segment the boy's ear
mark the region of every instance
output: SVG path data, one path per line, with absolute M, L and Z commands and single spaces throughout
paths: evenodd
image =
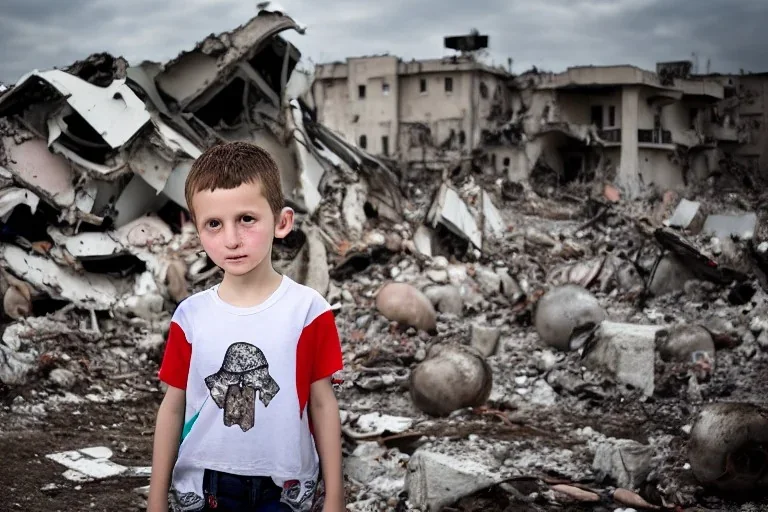
M 294 222 L 294 211 L 289 207 L 284 207 L 279 214 L 276 220 L 274 236 L 280 239 L 284 238 L 292 231 Z

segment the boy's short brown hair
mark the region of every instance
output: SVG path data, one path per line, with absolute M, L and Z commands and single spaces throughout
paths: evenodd
M 276 217 L 284 207 L 284 197 L 281 185 L 280 174 L 276 162 L 266 150 L 254 144 L 239 141 L 220 144 L 211 147 L 201 154 L 194 162 L 185 183 L 185 197 L 190 214 L 194 220 L 192 200 L 194 194 L 203 190 L 228 189 L 235 188 L 245 183 L 260 183 L 264 195 Z

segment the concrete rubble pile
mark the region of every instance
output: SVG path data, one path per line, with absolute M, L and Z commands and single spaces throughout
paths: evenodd
M 268 149 L 278 162 L 289 205 L 298 213 L 298 229 L 279 250 L 287 273 L 325 293 L 328 285 L 326 248 L 345 242 L 358 250 L 365 250 L 360 223 L 367 207 L 378 215 L 400 218 L 395 176 L 385 164 L 344 141 L 313 121 L 312 112 L 296 97 L 307 84 L 308 75 L 294 71 L 301 54 L 278 34 L 286 30 L 305 31 L 294 19 L 265 5 L 256 17 L 231 32 L 211 36 L 166 64 L 145 61 L 135 66 L 107 54 L 95 54 L 64 69 L 31 71 L 0 96 L 0 168 L 3 238 L 0 243 L 1 287 L 5 319 L 26 325 L 37 316 L 67 306 L 86 313 L 88 330 L 99 331 L 100 319 L 123 320 L 147 333 L 160 332 L 174 306 L 217 273 L 198 245 L 186 208 L 183 185 L 192 162 L 206 147 L 221 141 L 250 140 Z M 30 368 L 20 363 L 0 365 L 0 380 L 7 384 L 23 381 Z M 350 219 L 340 217 L 341 190 L 355 190 L 344 209 Z M 14 352 L 9 359 L 16 362 L 22 356 Z
M 276 250 L 280 269 L 321 292 L 333 306 L 343 342 L 346 367 L 339 387 L 349 510 L 596 510 L 737 510 L 732 494 L 764 490 L 768 473 L 768 413 L 760 394 L 768 361 L 768 238 L 764 197 L 752 189 L 724 196 L 693 183 L 686 194 L 648 194 L 635 199 L 622 198 L 621 188 L 600 179 L 544 189 L 467 169 L 436 179 L 428 172 L 401 185 L 396 163 L 375 158 L 315 121 L 312 99 L 304 93 L 311 78 L 295 69 L 300 53 L 277 33 L 304 28 L 284 13 L 263 9 L 257 17 L 230 33 L 210 37 L 166 64 L 145 62 L 135 66 L 108 55 L 95 55 L 66 69 L 30 73 L 0 96 L 3 234 L 0 279 L 6 325 L 0 346 L 0 382 L 17 389 L 42 376 L 50 385 L 14 399 L 11 413 L 32 416 L 60 401 L 116 401 L 149 386 L 146 367 L 155 367 L 174 305 L 215 278 L 217 272 L 202 254 L 185 211 L 183 181 L 193 159 L 217 140 L 251 140 L 273 151 L 300 225 Z M 111 451 L 75 445 L 70 452 L 49 455 L 82 477 L 84 455 L 108 463 Z M 118 467 L 107 475 L 146 475 L 146 468 Z

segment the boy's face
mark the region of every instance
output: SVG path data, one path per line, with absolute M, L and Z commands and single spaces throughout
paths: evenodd
M 265 265 L 271 265 L 271 248 L 274 237 L 283 238 L 292 230 L 293 217 L 291 209 L 284 209 L 276 218 L 262 192 L 261 183 L 245 183 L 233 189 L 219 189 L 198 191 L 192 198 L 192 206 L 195 216 L 195 222 L 203 248 L 214 263 L 230 275 L 241 276 Z

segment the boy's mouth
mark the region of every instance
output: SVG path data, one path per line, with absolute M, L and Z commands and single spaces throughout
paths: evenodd
M 226 261 L 231 262 L 238 262 L 243 260 L 247 257 L 244 255 L 238 255 L 236 256 L 227 257 L 226 260 Z

